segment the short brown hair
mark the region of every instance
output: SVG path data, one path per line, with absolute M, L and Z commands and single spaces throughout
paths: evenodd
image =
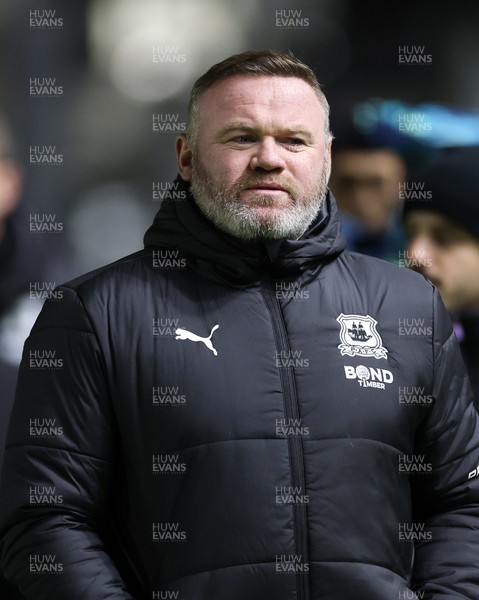
M 321 87 L 313 71 L 290 52 L 284 53 L 271 50 L 248 51 L 233 55 L 214 65 L 210 69 L 197 79 L 191 91 L 188 108 L 186 135 L 190 144 L 193 148 L 196 141 L 199 100 L 204 92 L 218 82 L 237 75 L 293 77 L 301 79 L 310 85 L 315 92 L 325 113 L 325 126 L 327 138 L 332 138 L 329 126 L 329 105 Z

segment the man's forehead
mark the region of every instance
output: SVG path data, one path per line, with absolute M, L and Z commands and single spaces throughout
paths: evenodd
M 200 99 L 200 110 L 208 109 L 208 105 L 215 104 L 224 109 L 231 108 L 240 105 L 256 104 L 266 106 L 276 104 L 293 104 L 298 102 L 310 104 L 319 109 L 323 109 L 314 89 L 305 81 L 298 77 L 289 77 L 262 75 L 235 75 L 215 83 L 203 93 Z
M 229 123 L 247 123 L 253 126 L 261 125 L 265 127 L 283 129 L 286 123 L 294 130 L 323 130 L 325 117 L 323 108 L 314 90 L 307 82 L 295 77 L 257 76 L 234 76 L 216 83 L 205 91 L 199 102 L 199 120 L 200 130 L 204 126 L 214 130 L 223 129 Z

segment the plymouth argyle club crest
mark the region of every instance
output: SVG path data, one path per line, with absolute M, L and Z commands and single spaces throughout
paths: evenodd
M 370 316 L 359 315 L 355 314 L 347 315 L 341 313 L 337 319 L 341 326 L 340 335 L 339 333 L 341 343 L 338 347 L 342 355 L 366 357 L 373 357 L 377 359 L 387 359 L 387 351 L 382 344 L 382 340 L 376 328 L 377 321 Z

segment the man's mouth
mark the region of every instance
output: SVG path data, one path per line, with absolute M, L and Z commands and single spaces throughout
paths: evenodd
M 252 190 L 257 190 L 262 191 L 266 190 L 271 191 L 279 191 L 284 192 L 288 191 L 285 188 L 278 184 L 270 183 L 259 183 L 254 185 L 247 188 L 245 189 Z

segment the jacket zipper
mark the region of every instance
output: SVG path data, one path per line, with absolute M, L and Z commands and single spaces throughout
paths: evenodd
M 306 506 L 302 503 L 294 503 L 293 508 L 295 532 L 295 543 L 297 555 L 301 556 L 301 565 L 308 565 L 308 569 L 296 573 L 297 578 L 298 600 L 310 600 L 310 594 L 307 528 L 307 521 Z M 289 357 L 290 347 L 280 303 L 273 290 L 263 288 L 263 297 L 271 315 L 277 348 L 282 352 L 286 352 Z M 280 374 L 285 401 L 285 414 L 287 421 L 292 420 L 296 423 L 300 416 L 293 367 L 280 367 Z M 293 487 L 301 489 L 303 495 L 305 491 L 304 459 L 301 435 L 288 435 L 288 447 L 292 469 L 291 477 Z

